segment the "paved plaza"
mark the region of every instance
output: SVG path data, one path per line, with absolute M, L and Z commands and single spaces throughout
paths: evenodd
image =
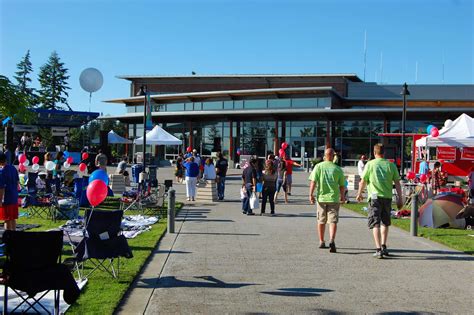
M 174 184 L 178 201 L 183 201 L 186 205 L 177 218 L 175 234 L 167 234 L 161 241 L 143 272 L 122 304 L 119 314 L 175 314 L 276 313 L 285 314 L 304 313 L 327 314 L 352 313 L 436 313 L 469 314 L 473 311 L 474 273 L 474 258 L 420 237 L 412 237 L 406 232 L 393 227 L 390 232 L 388 245 L 392 254 L 389 258 L 378 260 L 372 257 L 374 250 L 373 239 L 367 228 L 366 219 L 351 211 L 342 210 L 336 242 L 339 251 L 335 254 L 317 248 L 318 241 L 315 229 L 315 206 L 308 203 L 307 172 L 294 173 L 294 189 L 289 204 L 278 203 L 276 208 L 277 216 L 246 216 L 241 213 L 238 170 L 232 170 L 226 186 L 226 201 L 217 203 L 185 202 L 184 185 Z M 172 168 L 161 168 L 159 172 L 160 181 L 172 177 Z

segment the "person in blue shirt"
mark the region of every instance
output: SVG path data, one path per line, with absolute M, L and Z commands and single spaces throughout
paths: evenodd
M 424 159 L 420 162 L 419 168 L 419 172 L 418 175 L 422 175 L 423 174 L 428 175 L 429 173 L 429 164 L 426 160 L 426 158 L 422 158 Z
M 0 220 L 3 220 L 5 223 L 5 230 L 16 230 L 16 221 L 18 218 L 18 190 L 19 176 L 17 171 L 15 167 L 11 165 L 6 163 L 7 158 L 4 153 L 0 153 Z
M 191 201 L 189 200 L 195 201 L 196 192 L 197 178 L 199 174 L 199 165 L 194 161 L 194 157 L 190 156 L 183 164 L 183 166 L 186 170 L 185 175 L 186 185 L 186 189 L 187 201 Z

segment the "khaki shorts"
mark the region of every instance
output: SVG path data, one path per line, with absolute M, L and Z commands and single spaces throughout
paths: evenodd
M 319 224 L 334 223 L 338 223 L 339 213 L 340 203 L 332 203 L 318 202 L 317 205 L 317 220 Z

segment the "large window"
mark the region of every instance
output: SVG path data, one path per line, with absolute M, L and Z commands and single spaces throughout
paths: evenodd
M 297 99 L 292 99 L 292 107 L 295 108 L 316 108 L 317 106 L 317 99 L 315 98 L 295 98 Z
M 245 100 L 244 103 L 244 108 L 247 109 L 263 109 L 267 108 L 267 100 Z

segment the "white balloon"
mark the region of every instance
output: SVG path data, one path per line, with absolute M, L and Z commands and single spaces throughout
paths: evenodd
M 55 163 L 52 161 L 48 161 L 47 163 L 46 161 L 45 167 L 48 171 L 52 171 L 55 167 Z
M 23 164 L 25 167 L 29 166 L 29 160 L 28 159 L 26 160 L 25 161 Z
M 63 163 L 63 167 L 66 169 L 67 169 L 71 166 L 67 161 Z
M 40 167 L 39 164 L 34 164 L 33 163 L 32 168 L 34 171 L 38 171 Z
M 452 126 L 453 122 L 451 119 L 449 119 L 445 121 L 444 126 L 444 127 L 448 128 Z
M 79 79 L 81 87 L 86 91 L 90 93 L 98 91 L 101 88 L 103 84 L 103 77 L 100 71 L 94 68 L 86 68 L 88 69 L 83 70 L 81 74 Z

